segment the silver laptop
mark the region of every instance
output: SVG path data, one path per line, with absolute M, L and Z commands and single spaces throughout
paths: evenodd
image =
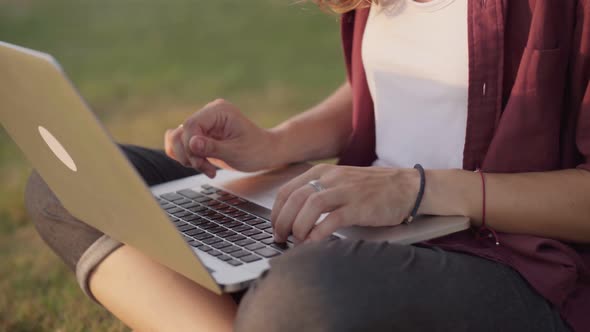
M 47 54 L 0 42 L 0 122 L 71 214 L 116 239 L 137 248 L 158 261 L 216 293 L 240 291 L 269 267 L 268 261 L 292 247 L 294 243 L 277 244 L 273 241 L 269 215 L 278 188 L 287 181 L 311 167 L 305 164 L 278 170 L 250 174 L 222 170 L 214 181 L 201 174 L 148 188 L 72 85 L 56 61 Z M 411 224 L 394 227 L 372 228 L 352 227 L 338 231 L 332 238 L 348 238 L 411 244 L 469 228 L 469 219 L 462 217 L 420 217 Z

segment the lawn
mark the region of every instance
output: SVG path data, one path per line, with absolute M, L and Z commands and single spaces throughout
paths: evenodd
M 318 11 L 313 5 L 299 3 L 293 0 L 219 0 L 209 1 L 169 0 L 165 1 L 149 0 L 0 0 L 0 40 L 48 52 L 58 59 L 88 102 L 118 141 L 161 148 L 164 129 L 175 126 L 205 103 L 220 96 L 235 103 L 261 126 L 270 127 L 320 100 L 344 79 L 344 74 L 338 34 L 338 18 Z M 79 291 L 72 274 L 44 245 L 35 232 L 23 209 L 23 189 L 30 166 L 4 131 L 0 127 L 0 331 L 127 331 L 125 326 L 107 312 L 87 300 Z

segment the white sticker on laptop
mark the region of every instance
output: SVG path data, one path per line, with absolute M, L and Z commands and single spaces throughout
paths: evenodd
M 59 160 L 71 170 L 75 172 L 77 171 L 77 167 L 74 161 L 70 155 L 59 141 L 45 128 L 41 126 L 38 126 L 38 130 L 41 136 L 51 150 Z

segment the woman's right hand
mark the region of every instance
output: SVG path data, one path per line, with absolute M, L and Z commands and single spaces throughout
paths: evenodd
M 202 109 L 191 116 L 178 128 L 167 130 L 165 136 L 165 150 L 167 155 L 184 165 L 201 171 L 211 178 L 215 176 L 217 170 L 215 166 L 234 169 L 245 172 L 262 170 L 280 165 L 280 160 L 278 156 L 280 139 L 277 134 L 269 130 L 261 128 L 244 116 L 236 106 L 222 99 L 218 99 L 208 104 Z

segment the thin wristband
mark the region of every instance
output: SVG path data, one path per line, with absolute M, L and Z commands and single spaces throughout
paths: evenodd
M 403 223 L 409 224 L 414 220 L 418 213 L 419 208 L 423 199 L 425 188 L 426 181 L 424 168 L 420 164 L 416 164 L 413 168 L 417 169 L 420 175 L 420 185 L 417 197 L 413 209 L 412 209 L 410 214 Z
M 499 238 L 495 230 L 491 229 L 492 228 L 487 227 L 486 220 L 486 183 L 484 173 L 479 169 L 475 171 L 481 175 L 482 189 L 483 198 L 482 203 L 482 223 L 479 229 L 478 235 L 485 231 L 489 231 L 490 232 L 489 236 L 494 238 L 495 242 L 496 245 L 500 245 Z

